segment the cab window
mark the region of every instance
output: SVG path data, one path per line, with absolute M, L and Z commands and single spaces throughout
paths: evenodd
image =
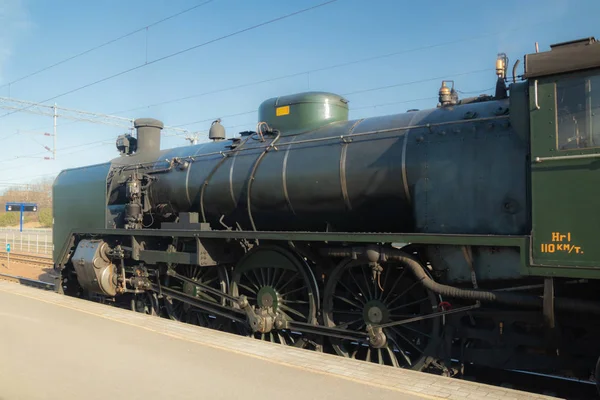
M 557 137 L 557 150 L 569 150 L 596 147 L 600 147 L 600 76 L 577 77 L 561 80 L 556 83 Z

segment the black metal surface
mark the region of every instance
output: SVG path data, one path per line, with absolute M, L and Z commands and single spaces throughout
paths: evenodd
M 569 72 L 573 72 L 588 69 L 600 67 L 600 43 L 590 39 L 580 41 L 576 41 L 554 46 L 550 51 L 525 55 L 525 72 L 524 77 L 528 79 Z
M 188 264 L 195 265 L 198 261 L 198 257 L 196 253 L 180 252 L 168 252 L 156 250 L 139 250 L 139 259 L 149 264 L 155 265 L 160 262 L 164 263 L 179 264 Z
M 324 231 L 330 228 L 338 231 L 403 232 L 434 231 L 451 233 L 473 233 L 518 234 L 526 232 L 524 207 L 518 207 L 514 218 L 494 218 L 502 208 L 473 200 L 480 195 L 468 199 L 471 213 L 465 215 L 419 200 L 422 191 L 417 189 L 418 182 L 426 177 L 431 184 L 423 188 L 429 197 L 439 193 L 452 197 L 458 186 L 449 184 L 450 180 L 436 178 L 447 163 L 460 162 L 455 171 L 462 187 L 478 191 L 475 176 L 465 172 L 485 169 L 484 157 L 459 157 L 463 153 L 485 154 L 489 147 L 504 152 L 503 164 L 490 172 L 497 185 L 485 192 L 487 197 L 495 198 L 499 206 L 507 195 L 518 205 L 524 204 L 524 183 L 518 170 L 524 168 L 525 147 L 516 136 L 508 121 L 510 116 L 497 114 L 497 108 L 508 109 L 508 99 L 461 105 L 451 109 L 434 110 L 361 120 L 335 123 L 314 131 L 283 137 L 272 147 L 277 138 L 253 135 L 233 150 L 224 143 L 217 142 L 163 151 L 154 164 L 140 167 L 150 170 L 163 168 L 164 160 L 181 159 L 190 164 L 185 171 L 174 169 L 148 188 L 154 205 L 171 204 L 176 212 L 201 211 L 204 221 L 210 222 L 214 228 L 239 226 L 247 230 L 303 230 Z M 485 133 L 486 141 L 479 140 L 477 132 Z M 426 216 L 441 213 L 445 216 L 434 219 Z M 448 220 L 444 226 L 438 226 L 438 220 Z M 403 179 L 391 185 L 399 175 Z M 411 202 L 420 206 L 412 210 Z

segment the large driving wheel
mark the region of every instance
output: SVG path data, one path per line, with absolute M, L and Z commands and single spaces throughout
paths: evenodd
M 236 266 L 233 272 L 231 287 L 231 295 L 236 296 L 245 295 L 249 303 L 257 311 L 270 309 L 277 315 L 287 320 L 315 324 L 319 302 L 319 297 L 315 277 L 306 262 L 298 255 L 282 247 L 274 246 L 261 246 L 247 253 Z M 247 324 L 237 324 L 239 333 L 266 341 L 321 351 L 321 346 L 313 339 L 298 332 L 286 329 L 272 329 L 268 332 L 253 332 Z
M 174 320 L 209 328 L 223 330 L 227 322 L 222 318 L 202 309 L 172 298 L 166 295 L 164 304 L 168 317 Z M 228 280 L 228 276 L 225 267 L 221 266 L 211 266 L 207 267 L 199 266 L 179 266 L 176 270 L 178 274 L 218 290 L 227 294 Z M 175 277 L 167 276 L 164 283 L 170 288 L 181 292 L 189 296 L 196 297 L 203 300 L 225 305 L 226 300 L 222 297 L 203 289 L 188 282 L 183 282 Z
M 326 326 L 351 330 L 359 332 L 366 332 L 367 325 L 375 326 L 387 324 L 432 313 L 437 309 L 439 298 L 432 292 L 424 288 L 409 270 L 396 263 L 381 264 L 382 270 L 373 272 L 373 268 L 362 260 L 345 260 L 336 267 L 328 279 L 325 290 L 323 303 L 324 321 Z M 338 355 L 386 365 L 419 370 L 424 368 L 428 353 L 437 343 L 441 323 L 439 318 L 433 318 L 382 328 L 388 342 L 383 346 L 375 347 L 349 340 L 331 339 L 333 347 Z

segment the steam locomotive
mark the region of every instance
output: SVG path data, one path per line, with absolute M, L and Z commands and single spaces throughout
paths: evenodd
M 456 375 L 466 363 L 590 378 L 598 369 L 600 248 L 598 244 L 600 184 L 600 44 L 593 38 L 552 45 L 549 51 L 524 55 L 524 75 L 508 77 L 508 57 L 501 53 L 496 62 L 497 83 L 494 95 L 460 99 L 452 82 L 443 81 L 436 108 L 350 121 L 348 101 L 339 95 L 321 92 L 302 93 L 269 99 L 260 104 L 257 128 L 228 138 L 219 119 L 211 124 L 208 143 L 160 150 L 162 122 L 147 118 L 135 120 L 136 135 L 121 135 L 116 142 L 120 156 L 105 163 L 61 171 L 53 184 L 54 262 L 60 273 L 59 293 L 126 306 L 137 311 L 264 340 L 392 366 Z

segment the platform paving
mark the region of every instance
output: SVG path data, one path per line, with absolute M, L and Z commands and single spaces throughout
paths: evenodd
M 303 399 L 407 399 L 493 399 L 516 400 L 557 398 L 384 366 L 274 344 L 114 308 L 8 282 L 0 282 L 0 400 L 17 399 L 94 399 L 98 398 L 129 399 L 251 399 L 278 398 L 288 400 Z

